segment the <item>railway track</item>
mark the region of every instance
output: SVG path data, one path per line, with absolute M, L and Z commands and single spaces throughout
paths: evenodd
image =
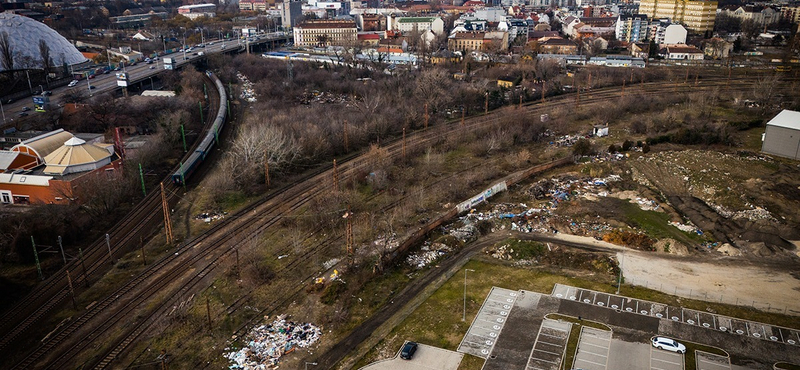
M 65 305 L 70 295 L 66 274 L 69 270 L 77 294 L 82 291 L 82 287 L 90 285 L 93 281 L 98 279 L 113 266 L 109 258 L 105 237 L 101 237 L 88 247 L 84 254 L 83 262 L 74 259 L 39 285 L 0 317 L 0 333 L 4 333 L 0 339 L 0 354 L 8 350 L 22 334 L 45 318 L 48 313 Z M 112 254 L 119 257 L 139 245 L 142 240 L 152 235 L 163 222 L 161 215 L 161 194 L 152 190 L 134 209 L 127 217 L 116 224 L 108 233 Z M 177 203 L 177 198 L 173 196 L 175 188 L 168 176 L 163 180 L 170 196 L 168 200 L 171 204 Z M 211 88 L 209 112 L 217 110 L 219 95 Z M 209 114 L 208 121 L 213 121 L 214 117 Z M 170 173 L 178 169 L 177 165 Z M 195 146 L 187 154 L 191 154 Z
M 121 322 L 132 310 L 123 307 L 137 306 L 156 296 L 169 282 L 181 281 L 181 286 L 164 295 L 175 297 L 195 289 L 213 270 L 222 258 L 229 254 L 234 246 L 256 236 L 271 226 L 286 212 L 295 210 L 324 191 L 329 191 L 330 170 L 329 166 L 320 170 L 298 185 L 288 186 L 276 192 L 270 197 L 254 204 L 180 247 L 177 254 L 166 257 L 150 267 L 138 277 L 127 284 L 116 293 L 111 295 L 76 320 L 81 325 L 70 325 L 55 336 L 63 339 L 79 332 L 79 328 L 102 316 L 103 310 L 111 310 L 100 325 L 92 325 L 95 329 L 83 336 L 89 340 L 100 337 Z M 411 135 L 409 147 L 426 145 L 460 129 L 472 130 L 489 123 L 495 123 L 499 120 L 490 116 L 473 117 L 462 129 L 456 122 L 431 128 Z M 101 367 L 108 364 L 146 329 L 156 313 L 169 305 L 163 304 L 147 313 L 117 340 L 115 345 L 95 363 Z M 340 178 L 347 179 L 368 163 L 368 159 L 362 155 L 339 165 Z M 75 354 L 88 346 L 85 340 L 78 345 L 61 351 L 64 355 L 56 356 L 49 362 L 51 367 L 57 367 L 73 359 Z M 615 88 L 595 90 L 582 100 L 582 105 L 596 101 L 607 101 L 619 95 Z M 573 104 L 571 96 L 549 98 L 545 108 L 537 104 L 529 104 L 524 107 L 531 112 L 538 112 L 542 109 L 551 109 L 556 106 Z M 395 140 L 386 147 L 393 156 L 399 156 L 401 141 Z M 640 86 L 644 93 L 663 93 L 663 82 L 660 91 L 648 92 L 649 84 L 655 89 L 660 88 L 658 83 L 645 83 Z M 704 78 L 702 88 L 715 88 L 721 85 Z M 288 267 L 301 263 L 303 255 L 291 260 Z M 198 272 L 186 277 L 190 265 L 196 268 Z M 25 364 L 35 364 L 44 356 L 39 354 L 38 359 L 33 359 Z M 56 342 L 47 349 L 58 351 Z M 141 291 L 136 297 L 127 297 L 135 291 Z M 738 86 L 739 82 L 732 82 L 731 86 Z M 49 352 L 36 349 L 41 354 Z M 166 269 L 169 273 L 159 272 Z M 251 226 L 242 228 L 242 224 Z

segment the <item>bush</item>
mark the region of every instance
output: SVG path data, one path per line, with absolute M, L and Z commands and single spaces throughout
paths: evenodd
M 335 280 L 325 288 L 321 297 L 320 300 L 323 304 L 330 305 L 334 304 L 339 297 L 341 293 L 345 291 L 346 284 L 340 280 Z
M 582 138 L 577 141 L 573 147 L 573 154 L 583 156 L 594 154 L 594 149 L 592 144 L 588 139 Z
M 619 150 L 617 146 L 613 144 L 611 144 L 608 149 L 608 152 L 611 153 L 617 153 Z
M 633 142 L 629 140 L 625 140 L 622 145 L 622 152 L 629 151 L 633 145 Z

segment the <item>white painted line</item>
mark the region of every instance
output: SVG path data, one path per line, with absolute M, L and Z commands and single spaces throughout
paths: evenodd
M 535 348 L 534 351 L 535 352 L 542 352 L 553 355 L 561 357 L 560 356 L 558 353 Z
M 560 347 L 564 346 L 561 344 L 557 344 L 541 341 L 537 342 L 543 344 L 553 346 Z
M 580 361 L 589 363 L 605 367 L 606 364 L 602 363 L 599 363 L 591 361 L 584 359 L 576 359 L 575 362 L 580 362 Z
M 540 361 L 556 365 L 557 364 L 559 363 L 557 362 L 555 362 L 546 360 L 539 358 L 534 358 L 534 361 Z
M 580 344 L 582 345 L 586 345 L 594 347 L 601 348 L 605 349 L 607 352 L 608 348 L 607 346 L 599 345 L 587 342 L 584 343 Z
M 657 361 L 671 364 L 676 365 L 680 365 L 680 363 L 670 361 L 666 360 L 664 360 L 656 358 L 651 358 L 651 360 L 653 360 Z

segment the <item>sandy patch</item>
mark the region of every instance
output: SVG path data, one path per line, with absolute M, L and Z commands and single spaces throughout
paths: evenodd
M 641 286 L 684 297 L 709 301 L 751 306 L 767 311 L 800 315 L 800 281 L 784 271 L 744 265 L 727 266 L 709 263 L 661 259 L 655 258 L 652 254 L 646 255 L 636 252 L 617 253 L 617 258 L 624 258 L 622 265 L 625 283 Z

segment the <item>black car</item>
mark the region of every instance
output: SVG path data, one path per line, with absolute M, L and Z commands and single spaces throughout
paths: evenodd
M 410 360 L 414 357 L 413 356 L 417 349 L 418 345 L 417 343 L 409 341 L 410 342 L 406 342 L 401 351 L 400 355 L 401 359 Z
M 24 112 L 20 112 L 19 115 L 20 117 L 24 117 L 28 116 L 28 113 Z

